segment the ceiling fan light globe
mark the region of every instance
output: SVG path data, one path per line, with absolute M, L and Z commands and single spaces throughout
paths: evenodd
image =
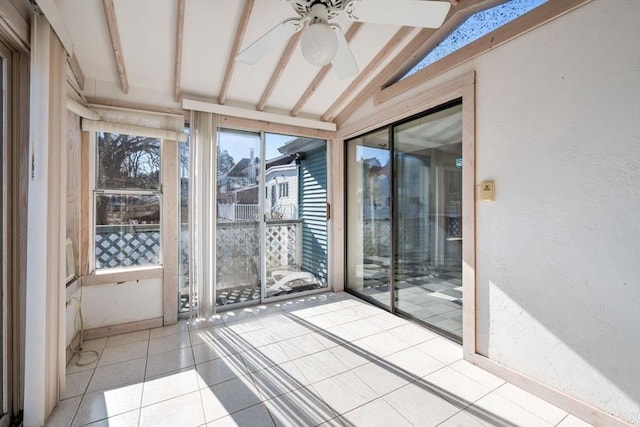
M 301 39 L 301 50 L 304 57 L 310 64 L 320 67 L 329 64 L 334 58 L 337 52 L 338 45 L 337 38 L 333 30 L 327 23 L 319 22 L 310 25 L 305 29 Z

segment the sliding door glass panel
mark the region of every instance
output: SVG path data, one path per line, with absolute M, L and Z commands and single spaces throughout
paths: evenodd
M 395 217 L 394 280 L 396 309 L 451 335 L 462 338 L 462 218 L 461 214 L 462 148 L 462 127 L 461 104 L 445 109 L 394 127 L 394 167 L 396 178 L 394 183 Z
M 391 213 L 391 163 L 388 128 L 350 141 L 347 145 L 347 194 L 346 198 L 347 214 L 347 289 L 387 307 L 390 307 L 390 287 Z
M 264 183 L 263 190 L 266 222 L 265 227 L 264 258 L 266 277 L 265 294 L 267 298 L 327 287 L 327 221 L 326 217 L 327 185 L 326 141 L 320 140 L 273 134 L 265 134 L 265 148 Z
M 260 161 L 260 134 L 221 129 L 218 133 L 217 160 L 216 259 L 216 305 L 221 306 L 260 299 L 260 220 L 260 188 L 259 183 Z

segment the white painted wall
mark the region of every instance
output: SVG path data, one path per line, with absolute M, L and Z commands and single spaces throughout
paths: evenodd
M 163 317 L 163 309 L 162 278 L 129 281 L 119 284 L 107 284 L 84 286 L 82 290 L 82 307 L 85 329 L 90 329 L 130 322 Z
M 496 202 L 478 202 L 476 212 L 477 248 L 477 327 L 478 351 L 493 360 L 633 424 L 640 424 L 640 24 L 640 2 L 633 0 L 596 0 L 430 81 L 400 98 L 408 98 L 472 69 L 477 71 L 476 108 L 476 180 L 496 180 Z M 375 108 L 369 103 L 351 119 L 350 123 L 371 114 Z

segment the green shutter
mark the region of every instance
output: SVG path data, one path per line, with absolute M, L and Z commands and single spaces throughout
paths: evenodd
M 327 263 L 327 222 L 326 218 L 327 182 L 326 147 L 322 146 L 306 153 L 305 158 L 301 160 L 299 171 L 298 199 L 299 203 L 299 217 L 303 222 L 302 230 L 303 246 L 303 252 L 302 269 L 310 272 L 325 282 L 328 276 Z

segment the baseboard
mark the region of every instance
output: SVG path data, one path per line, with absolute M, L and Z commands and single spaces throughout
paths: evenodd
M 162 316 L 157 318 L 149 319 L 131 322 L 108 326 L 85 330 L 83 340 L 88 340 L 102 338 L 127 333 L 155 328 L 163 326 L 163 320 Z
M 475 354 L 470 357 L 465 357 L 465 359 L 483 369 L 521 388 L 546 401 L 558 407 L 592 425 L 606 427 L 632 427 L 632 425 L 573 397 L 538 381 L 502 365 L 479 354 Z
M 69 344 L 66 349 L 66 365 L 68 365 L 74 353 L 74 349 L 77 349 L 79 345 L 80 337 L 80 333 L 78 332 L 77 331 L 74 337 Z

